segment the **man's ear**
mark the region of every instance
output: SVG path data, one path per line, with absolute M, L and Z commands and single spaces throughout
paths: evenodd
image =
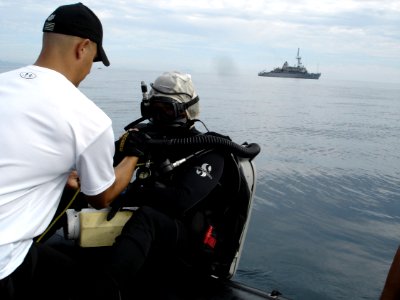
M 77 43 L 75 48 L 76 58 L 78 59 L 82 59 L 87 52 L 89 51 L 90 45 L 90 40 L 88 39 L 84 39 Z

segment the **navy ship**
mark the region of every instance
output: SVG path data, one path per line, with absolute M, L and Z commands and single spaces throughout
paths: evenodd
M 297 58 L 296 56 L 297 62 L 298 60 L 297 66 L 289 66 L 288 62 L 287 61 L 283 64 L 282 68 L 276 68 L 271 71 L 268 71 L 264 70 L 258 73 L 258 76 L 271 77 L 297 78 L 308 79 L 318 79 L 321 75 L 321 73 L 309 73 L 306 68 L 302 65 L 301 60 L 301 58 L 299 53 L 299 49 L 298 47 Z

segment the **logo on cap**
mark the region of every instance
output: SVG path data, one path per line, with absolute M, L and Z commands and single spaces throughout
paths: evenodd
M 47 22 L 45 22 L 43 30 L 48 31 L 52 31 L 50 32 L 54 31 L 55 23 Z

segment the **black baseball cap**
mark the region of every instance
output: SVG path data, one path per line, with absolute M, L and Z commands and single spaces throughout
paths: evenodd
M 109 66 L 110 64 L 108 59 L 102 46 L 103 32 L 101 23 L 97 16 L 86 6 L 79 2 L 75 4 L 65 5 L 58 7 L 46 20 L 43 27 L 43 32 L 49 32 L 75 36 L 89 39 L 97 44 L 98 52 L 94 62 L 102 61 L 105 66 Z

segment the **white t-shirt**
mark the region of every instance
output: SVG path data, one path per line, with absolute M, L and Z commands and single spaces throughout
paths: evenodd
M 69 174 L 75 168 L 78 172 L 81 183 L 81 191 L 88 195 L 96 195 L 107 189 L 115 180 L 112 157 L 114 153 L 114 136 L 110 118 L 61 74 L 52 70 L 32 65 L 5 73 L 0 74 L 0 279 L 9 275 L 21 264 L 32 243 L 32 238 L 44 232 L 54 215 Z

